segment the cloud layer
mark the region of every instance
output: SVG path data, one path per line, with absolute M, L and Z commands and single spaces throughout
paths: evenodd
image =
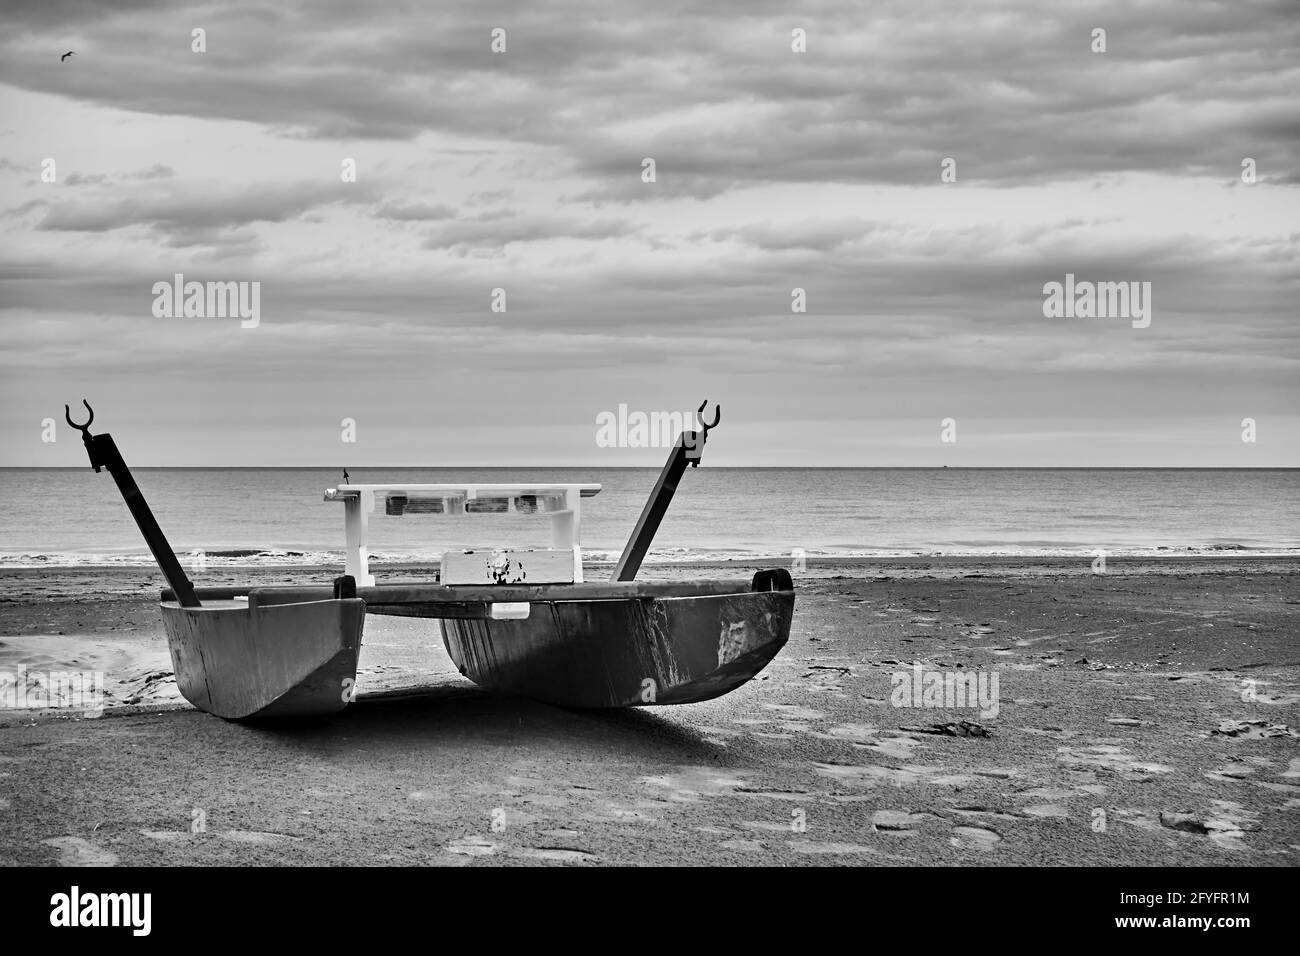
M 403 438 L 436 417 L 466 430 L 437 463 L 658 463 L 643 453 L 595 448 L 594 415 L 623 403 L 649 411 L 693 407 L 702 396 L 725 399 L 736 439 L 715 451 L 720 463 L 1300 465 L 1300 351 L 1294 319 L 1300 280 L 1294 89 L 1300 88 L 1300 22 L 1289 2 L 1092 3 L 1049 12 L 1037 4 L 822 3 L 800 12 L 778 3 L 616 5 L 456 3 L 432 18 L 407 10 L 332 2 L 229 8 L 19 1 L 6 7 L 11 29 L 0 41 L 0 302 L 6 327 L 0 464 L 77 464 L 65 449 L 40 444 L 39 421 L 68 398 L 93 389 L 130 421 L 246 422 L 247 435 L 185 450 L 151 438 L 145 458 L 158 463 L 311 463 L 334 460 L 340 416 L 382 423 L 362 452 L 383 463 L 415 463 Z M 154 319 L 149 289 L 179 272 L 194 281 L 261 281 L 262 323 Z M 1043 286 L 1070 273 L 1082 280 L 1152 282 L 1153 324 L 1044 318 Z M 957 448 L 938 443 L 944 417 L 966 422 Z M 1239 442 L 1241 418 L 1263 421 L 1254 447 Z M 505 53 L 492 52 L 492 29 L 505 29 Z M 192 52 L 194 29 L 205 30 L 206 53 Z M 792 31 L 804 31 L 807 52 L 792 51 Z

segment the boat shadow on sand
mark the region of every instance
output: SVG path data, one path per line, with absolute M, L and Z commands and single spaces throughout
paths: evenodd
M 396 747 L 412 752 L 439 751 L 471 745 L 481 747 L 547 746 L 554 750 L 580 749 L 586 754 L 630 755 L 711 762 L 726 754 L 726 748 L 706 739 L 707 735 L 670 718 L 671 710 L 561 708 L 523 697 L 501 694 L 456 681 L 437 685 L 377 692 L 360 696 L 341 713 L 327 716 L 266 718 L 229 724 L 251 734 L 296 745 L 342 741 L 355 753 L 365 752 L 367 742 L 388 751 Z

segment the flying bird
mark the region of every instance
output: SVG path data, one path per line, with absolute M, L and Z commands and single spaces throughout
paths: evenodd
M 75 51 L 69 51 L 61 56 L 61 62 L 66 60 L 69 57 L 73 55 Z
M 350 484 L 350 477 L 346 469 L 344 469 L 343 474 L 344 484 Z

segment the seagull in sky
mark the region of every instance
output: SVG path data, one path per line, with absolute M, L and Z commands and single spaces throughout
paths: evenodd
M 69 57 L 73 55 L 75 51 L 69 51 L 61 56 L 61 62 L 65 61 Z

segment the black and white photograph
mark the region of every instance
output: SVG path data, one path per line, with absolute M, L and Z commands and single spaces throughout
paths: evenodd
M 662 3 L 5 0 L 0 25 L 0 862 L 44 888 L 23 921 L 91 939 L 170 938 L 165 897 L 224 868 L 265 908 L 289 867 L 325 893 L 327 868 L 469 869 L 533 894 L 537 870 L 633 871 L 718 868 L 757 888 L 787 868 L 874 870 L 886 910 L 1009 872 L 1030 913 L 1052 906 L 1114 939 L 1201 933 L 1221 946 L 1248 944 L 1285 912 L 1249 890 L 1252 873 L 1300 865 L 1300 6 L 1293 0 L 748 2 Z M 1099 888 L 1087 902 L 1049 893 L 1066 872 Z

